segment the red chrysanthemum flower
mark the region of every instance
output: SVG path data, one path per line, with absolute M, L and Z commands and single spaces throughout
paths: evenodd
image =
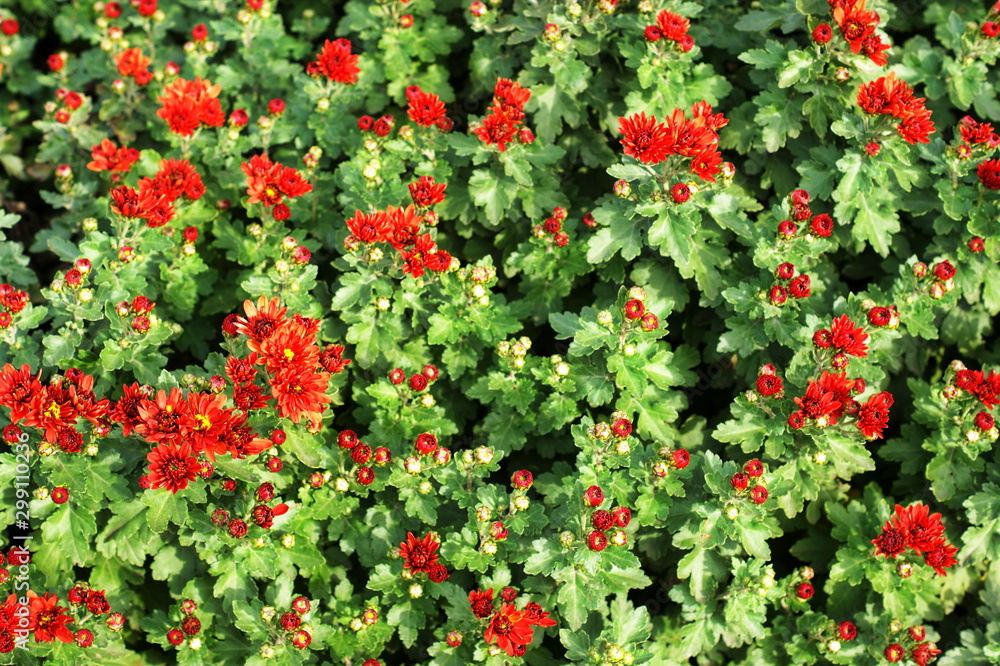
M 936 657 L 942 652 L 940 650 L 928 643 L 921 643 L 912 648 L 911 653 L 911 657 L 918 666 L 926 666 Z M 942 568 L 939 572 L 940 575 L 946 575 Z
M 228 421 L 226 430 L 220 434 L 220 442 L 224 444 L 226 449 L 234 459 L 240 459 L 249 456 L 256 455 L 272 447 L 274 443 L 270 439 L 262 438 L 249 427 L 245 425 L 247 420 L 247 414 L 233 413 Z
M 313 421 L 318 421 L 322 411 L 332 400 L 326 393 L 330 373 L 323 371 L 316 372 L 313 368 L 294 365 L 279 370 L 271 380 L 272 396 L 275 398 L 279 416 L 290 419 L 295 423 L 299 423 L 303 417 Z
M 531 642 L 533 638 L 532 622 L 528 619 L 526 611 L 516 611 L 513 604 L 502 604 L 500 609 L 495 612 L 484 634 L 484 638 L 488 644 L 495 643 L 510 656 L 519 656 L 519 652 L 516 648 L 525 646 Z
M 115 58 L 115 64 L 118 69 L 120 75 L 127 76 L 135 78 L 148 73 L 148 67 L 151 62 L 149 57 L 142 55 L 141 49 L 137 47 L 133 47 L 119 53 Z
M 883 42 L 880 36 L 875 34 L 871 34 L 861 39 L 861 44 L 860 53 L 868 57 L 874 63 L 880 66 L 885 66 L 888 61 L 886 52 L 891 48 L 889 44 Z
M 30 401 L 28 411 L 23 420 L 24 425 L 44 430 L 45 441 L 56 443 L 59 432 L 77 423 L 78 414 L 74 406 L 70 392 L 60 385 L 50 384 L 33 395 Z
M 235 323 L 236 331 L 240 334 L 246 335 L 253 341 L 262 341 L 268 339 L 280 322 L 284 319 L 287 308 L 281 306 L 280 298 L 276 297 L 268 298 L 262 295 L 258 299 L 256 304 L 249 300 L 244 301 L 244 307 L 245 317 L 238 317 Z
M 414 573 L 429 572 L 431 567 L 439 561 L 437 551 L 440 544 L 430 532 L 421 539 L 417 539 L 412 533 L 408 532 L 406 541 L 400 543 L 399 555 L 404 559 L 403 567 L 410 570 Z
M 138 150 L 123 146 L 119 148 L 109 139 L 105 138 L 99 144 L 92 146 L 91 151 L 92 161 L 87 164 L 88 169 L 94 171 L 116 171 L 127 172 L 139 158 L 140 154 Z
M 73 618 L 63 612 L 67 609 L 57 605 L 59 597 L 50 593 L 40 596 L 30 590 L 27 593 L 29 609 L 29 628 L 33 633 L 36 642 L 46 643 L 58 640 L 63 643 L 71 643 L 73 639 L 73 634 L 66 625 L 73 623 Z
M 190 200 L 198 200 L 205 192 L 205 187 L 194 166 L 187 160 L 169 158 L 160 161 L 160 169 L 153 178 L 144 178 L 139 181 L 138 185 L 140 193 L 149 192 L 156 196 L 165 198 L 172 202 L 182 196 Z
M 886 392 L 882 392 L 870 398 L 859 410 L 857 425 L 863 435 L 869 440 L 883 437 L 884 429 L 888 426 L 889 414 L 889 408 L 893 402 L 892 394 Z
M 896 504 L 894 513 L 886 525 L 901 532 L 904 536 L 907 546 L 922 553 L 930 552 L 936 548 L 944 533 L 944 526 L 941 521 L 941 513 L 929 514 L 929 507 L 921 503 L 915 503 L 906 508 Z
M 424 92 L 418 88 L 413 94 L 408 94 L 408 115 L 416 124 L 426 127 L 432 127 L 445 118 L 445 105 L 436 94 Z
M 489 114 L 474 131 L 481 141 L 487 145 L 496 144 L 500 152 L 505 152 L 507 143 L 513 140 L 517 132 L 517 123 L 505 114 Z
M 955 556 L 958 552 L 958 548 L 953 546 L 944 539 L 940 538 L 934 543 L 933 548 L 925 553 L 924 558 L 925 564 L 933 568 L 939 576 L 943 576 L 947 575 L 946 569 L 954 566 L 957 562 Z
M 981 183 L 987 188 L 996 190 L 1000 188 L 1000 160 L 996 159 L 989 159 L 979 164 L 977 168 L 977 175 Z
M 334 41 L 326 40 L 320 52 L 316 56 L 317 60 L 310 64 L 308 72 L 322 75 L 333 81 L 349 84 L 353 84 L 357 82 L 360 69 L 357 65 L 360 56 L 351 53 L 352 47 L 351 42 L 347 39 L 341 38 Z
M 363 213 L 358 209 L 354 217 L 346 220 L 347 226 L 353 237 L 362 243 L 371 244 L 384 241 L 389 228 L 389 221 L 384 212 Z
M 328 344 L 321 353 L 318 361 L 321 367 L 332 374 L 336 374 L 342 372 L 353 360 L 342 358 L 345 349 L 342 345 Z
M 656 22 L 662 36 L 673 41 L 678 42 L 687 34 L 690 26 L 689 20 L 675 13 L 663 10 L 656 17 Z
M 493 596 L 493 588 L 486 590 L 476 590 L 469 593 L 469 599 L 471 610 L 476 617 L 481 619 L 488 617 L 494 613 Z
M 887 524 L 882 533 L 871 542 L 876 546 L 876 555 L 884 555 L 890 558 L 894 558 L 905 551 L 907 547 L 907 542 L 906 535 L 899 530 L 893 528 Z
M 187 400 L 190 411 L 192 426 L 186 434 L 187 439 L 195 452 L 204 451 L 211 460 L 215 460 L 215 454 L 225 452 L 225 445 L 220 440 L 220 434 L 226 431 L 232 410 L 224 409 L 225 396 L 218 394 L 188 393 Z
M 148 476 L 151 487 L 168 489 L 174 494 L 187 487 L 190 482 L 195 480 L 202 465 L 192 454 L 192 449 L 189 441 L 179 445 L 171 444 L 162 444 L 153 449 L 147 456 L 150 471 Z
M 314 342 L 315 335 L 292 319 L 286 319 L 277 324 L 272 334 L 265 340 L 248 345 L 261 355 L 257 363 L 262 363 L 270 374 L 275 374 L 281 370 L 293 367 L 303 368 L 311 370 L 319 364 L 319 349 Z
M 181 390 L 173 387 L 168 395 L 163 389 L 158 391 L 155 400 L 144 400 L 140 402 L 137 409 L 141 421 L 135 425 L 135 431 L 149 442 L 164 442 L 175 443 L 180 441 L 194 425 L 189 406 L 184 398 Z
M 443 183 L 435 183 L 433 176 L 422 176 L 416 181 L 408 185 L 409 191 L 414 204 L 418 207 L 425 208 L 444 201 L 447 184 Z
M 619 130 L 625 137 L 619 141 L 624 148 L 624 154 L 631 155 L 643 163 L 654 164 L 661 162 L 671 153 L 673 143 L 668 128 L 664 125 L 656 122 L 655 116 L 647 116 L 643 111 L 627 118 L 619 117 Z
M 191 81 L 179 78 L 164 87 L 164 96 L 157 98 L 162 105 L 156 115 L 167 122 L 169 129 L 180 136 L 190 136 L 202 126 L 220 127 L 225 123 L 225 117 L 218 96 L 221 91 L 221 85 L 212 85 L 210 81 L 197 77 Z
M 21 421 L 29 412 L 32 399 L 43 392 L 42 385 L 38 376 L 32 376 L 29 364 L 23 364 L 20 369 L 15 369 L 11 364 L 5 364 L 0 372 L 0 404 L 11 409 L 10 420 L 14 423 Z
M 832 345 L 844 353 L 852 356 L 861 357 L 867 356 L 867 343 L 869 336 L 862 328 L 855 327 L 852 321 L 845 314 L 832 321 L 830 329 L 832 337 Z
M 532 625 L 536 626 L 545 627 L 556 626 L 556 622 L 549 618 L 550 613 L 544 611 L 538 603 L 534 602 L 528 602 L 523 609 L 526 614 L 526 618 Z

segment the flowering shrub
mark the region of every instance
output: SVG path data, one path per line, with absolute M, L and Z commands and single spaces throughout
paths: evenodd
M 997 75 L 1000 4 L 842 0 L 680 1 L 354 0 L 314 9 L 305 2 L 191 0 L 67 3 L 16 0 L 0 12 L 0 406 L 3 543 L 0 552 L 0 663 L 429 664 L 984 664 L 1000 660 L 1000 479 L 995 408 L 1000 402 L 1000 238 Z

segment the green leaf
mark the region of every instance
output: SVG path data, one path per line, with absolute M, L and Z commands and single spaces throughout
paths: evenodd
M 183 526 L 188 514 L 188 508 L 186 499 L 165 489 L 147 489 L 141 496 L 142 503 L 149 508 L 146 516 L 150 529 L 155 533 L 160 533 L 166 531 L 167 525 L 171 522 L 179 526 Z
M 714 549 L 696 546 L 692 550 L 685 554 L 678 563 L 677 574 L 681 579 L 688 579 L 691 592 L 695 599 L 702 603 L 706 602 L 715 592 L 720 581 L 724 580 L 729 571 L 728 561 Z

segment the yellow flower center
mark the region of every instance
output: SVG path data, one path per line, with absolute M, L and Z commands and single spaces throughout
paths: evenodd
M 290 349 L 287 348 L 283 350 L 283 354 L 287 361 L 291 361 L 293 360 L 295 356 L 294 352 Z
M 61 412 L 60 406 L 57 402 L 53 401 L 43 412 L 44 416 L 48 418 L 56 419 L 60 418 Z
M 211 427 L 211 423 L 207 416 L 203 414 L 196 414 L 194 418 L 198 422 L 197 430 L 206 430 Z

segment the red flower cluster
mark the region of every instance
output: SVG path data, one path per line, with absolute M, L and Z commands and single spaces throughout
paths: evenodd
M 655 116 L 647 116 L 643 111 L 626 118 L 620 117 L 619 131 L 625 136 L 620 142 L 626 155 L 631 155 L 641 162 L 655 164 L 664 161 L 670 154 L 690 158 L 690 172 L 706 181 L 715 182 L 714 175 L 719 173 L 722 159 L 717 147 L 719 137 L 717 131 L 728 124 L 728 120 L 721 114 L 713 114 L 711 105 L 702 100 L 692 107 L 692 118 L 688 119 L 682 109 L 677 109 L 661 123 L 656 122 Z
M 18 370 L 7 363 L 0 372 L 0 405 L 11 408 L 10 421 L 15 425 L 21 423 L 25 426 L 42 430 L 46 441 L 57 445 L 63 452 L 76 453 L 82 450 L 83 436 L 74 429 L 79 419 L 88 421 L 97 429 L 106 429 L 110 402 L 104 398 L 98 398 L 93 391 L 94 378 L 74 368 L 69 369 L 60 380 L 43 385 L 40 381 L 40 376 L 33 376 L 27 363 Z
M 656 24 L 646 27 L 644 32 L 645 40 L 652 43 L 664 38 L 674 42 L 677 49 L 682 52 L 689 52 L 695 45 L 694 39 L 687 33 L 690 26 L 689 20 L 673 12 L 663 10 L 656 16 Z
M 452 123 L 445 115 L 445 105 L 437 95 L 423 91 L 417 86 L 410 86 L 405 91 L 408 102 L 408 115 L 412 121 L 423 127 L 438 126 L 443 132 L 451 128 Z
M 611 511 L 597 508 L 591 513 L 590 520 L 591 525 L 594 529 L 588 534 L 588 546 L 591 550 L 598 551 L 604 550 L 609 542 L 617 546 L 627 545 L 628 541 L 627 534 L 622 530 L 630 524 L 632 515 L 631 508 L 618 506 Z M 602 491 L 599 486 L 592 486 L 585 491 L 584 504 L 593 507 L 599 507 L 605 499 Z M 623 427 L 622 422 L 626 423 L 628 431 L 631 432 L 631 422 L 626 419 L 619 419 L 613 427 Z M 628 435 L 616 435 L 623 438 Z M 609 536 L 608 530 L 612 530 Z
M 978 370 L 961 369 L 955 373 L 954 384 L 957 388 L 970 394 L 980 401 L 990 411 L 994 405 L 1000 404 L 1000 373 L 991 370 L 988 375 Z
M 372 213 L 363 213 L 357 210 L 354 217 L 345 221 L 351 234 L 345 241 L 345 247 L 352 250 L 358 248 L 362 244 L 389 243 L 399 254 L 403 263 L 402 270 L 416 278 L 422 277 L 427 269 L 440 274 L 450 269 L 452 258 L 447 251 L 439 249 L 429 233 L 419 233 L 424 216 L 417 215 L 412 204 L 404 208 L 387 207 L 385 211 L 376 211 Z
M 533 626 L 546 627 L 556 626 L 556 622 L 535 602 L 528 602 L 519 612 L 513 603 L 501 603 L 499 608 L 495 607 L 492 588 L 485 590 L 475 590 L 469 593 L 470 606 L 474 615 L 479 619 L 491 618 L 484 634 L 484 638 L 488 644 L 495 643 L 510 656 L 524 656 L 527 645 L 533 641 Z M 504 588 L 501 594 L 503 601 L 514 600 L 516 592 L 510 588 Z
M 772 304 L 780 306 L 785 303 L 789 295 L 797 300 L 811 295 L 811 282 L 808 274 L 801 274 L 795 278 L 795 266 L 787 262 L 780 265 L 775 272 L 775 276 L 780 282 L 773 285 L 769 292 L 769 299 Z
M 957 563 L 955 556 L 958 551 L 944 536 L 944 526 L 941 522 L 941 513 L 929 514 L 929 508 L 920 502 L 905 508 L 896 504 L 894 514 L 886 523 L 881 534 L 871 541 L 876 547 L 876 555 L 883 555 L 893 559 L 910 548 L 923 556 L 925 564 L 931 567 L 940 575 L 946 575 L 946 569 Z
M 846 314 L 832 320 L 831 329 L 822 329 L 813 334 L 813 344 L 820 349 L 835 349 L 848 356 L 863 357 L 867 356 L 867 344 L 869 337 L 863 328 L 857 328 Z
M 438 550 L 440 543 L 434 533 L 428 533 L 421 539 L 417 539 L 413 534 L 408 532 L 406 541 L 400 543 L 400 549 L 398 553 L 404 561 L 403 567 L 414 573 L 426 573 L 431 581 L 437 583 L 445 581 L 451 575 L 446 567 L 438 561 Z
M 793 399 L 799 409 L 788 417 L 788 424 L 794 429 L 802 429 L 809 421 L 820 427 L 833 426 L 845 415 L 858 418 L 857 424 L 863 435 L 870 439 L 881 436 L 888 423 L 888 410 L 892 403 L 892 395 L 884 391 L 872 397 L 863 405 L 853 398 L 853 394 L 860 394 L 866 389 L 863 379 L 848 379 L 845 373 L 831 373 L 824 370 L 818 381 L 810 380 L 805 395 Z
M 218 96 L 221 90 L 221 85 L 212 85 L 210 81 L 197 77 L 192 81 L 179 78 L 164 87 L 164 95 L 157 100 L 164 106 L 158 110 L 156 115 L 167 122 L 170 131 L 181 136 L 191 136 L 203 126 L 221 127 L 226 120 Z
M 252 156 L 250 161 L 242 163 L 241 167 L 246 176 L 248 200 L 249 204 L 259 203 L 272 208 L 272 215 L 279 220 L 289 219 L 290 213 L 284 201 L 285 196 L 291 199 L 313 191 L 312 185 L 306 181 L 296 169 L 273 162 L 264 154 Z
M 320 53 L 316 54 L 317 60 L 309 63 L 307 67 L 307 73 L 311 76 L 324 76 L 333 81 L 349 84 L 353 84 L 357 82 L 360 69 L 357 65 L 359 56 L 351 53 L 352 47 L 351 42 L 347 39 L 341 38 L 334 41 L 326 40 Z
M 763 504 L 769 497 L 769 492 L 765 484 L 763 463 L 757 459 L 752 459 L 745 464 L 742 472 L 735 473 L 730 479 L 730 483 L 736 493 L 737 498 L 748 500 L 756 504 Z
M 410 195 L 415 206 L 419 208 L 428 208 L 433 205 L 444 201 L 447 184 L 443 183 L 435 183 L 434 176 L 420 176 L 418 180 L 408 185 Z
M 171 201 L 165 197 L 160 196 L 151 190 L 140 192 L 129 186 L 118 186 L 109 192 L 111 199 L 111 210 L 122 217 L 131 218 L 146 219 L 148 227 L 160 227 L 166 224 L 174 218 L 175 212 Z
M 833 19 L 837 23 L 842 35 L 849 43 L 852 52 L 856 54 L 860 53 L 866 56 L 877 65 L 884 66 L 888 63 L 885 53 L 890 47 L 875 32 L 880 20 L 878 13 L 874 11 L 866 9 L 866 0 L 829 0 Z
M 567 245 L 569 241 L 569 236 L 562 230 L 562 224 L 568 216 L 566 209 L 562 207 L 557 207 L 553 209 L 551 216 L 546 219 L 543 224 L 533 226 L 533 233 L 536 238 L 544 238 L 550 234 L 552 238 L 552 241 L 556 246 L 563 247 Z
M 0 330 L 8 329 L 13 323 L 13 316 L 23 311 L 28 303 L 29 298 L 27 293 L 21 290 L 17 290 L 11 285 L 3 282 L 0 286 Z
M 255 363 L 263 365 L 269 374 L 270 387 L 276 402 L 279 416 L 290 419 L 297 424 L 304 416 L 314 424 L 319 422 L 321 413 L 331 400 L 326 394 L 330 372 L 317 370 L 321 354 L 315 339 L 320 321 L 297 316 L 285 319 L 286 308 L 281 307 L 279 298 L 260 296 L 256 305 L 248 300 L 244 302 L 245 317 L 237 317 L 233 323 L 234 331 L 249 336 L 248 347 L 257 354 Z
M 140 196 L 149 193 L 172 204 L 177 199 L 182 196 L 189 200 L 198 200 L 205 192 L 205 187 L 200 176 L 195 168 L 189 161 L 169 158 L 161 160 L 159 171 L 151 178 L 147 177 L 140 180 L 138 184 Z
M 151 62 L 150 58 L 142 54 L 141 49 L 137 47 L 133 47 L 125 50 L 115 56 L 115 63 L 121 75 L 134 78 L 135 82 L 140 85 L 144 85 L 148 83 L 152 80 L 152 73 L 148 68 Z
M 91 153 L 92 161 L 87 164 L 88 169 L 94 171 L 118 171 L 127 172 L 140 157 L 140 152 L 136 149 L 123 146 L 119 148 L 109 139 L 105 138 L 99 144 L 92 146 Z
M 473 131 L 484 144 L 489 145 L 496 144 L 500 152 L 505 152 L 506 144 L 512 141 L 525 115 L 523 110 L 524 106 L 530 98 L 531 92 L 510 79 L 498 78 L 494 90 L 493 103 L 490 109 L 490 113 Z
M 921 143 L 929 143 L 929 135 L 935 131 L 930 112 L 924 105 L 925 98 L 915 98 L 913 91 L 905 82 L 897 80 L 893 72 L 886 77 L 882 77 L 859 87 L 857 102 L 862 110 L 873 115 L 889 115 L 897 118 L 901 121 L 897 128 L 898 134 L 910 144 Z

